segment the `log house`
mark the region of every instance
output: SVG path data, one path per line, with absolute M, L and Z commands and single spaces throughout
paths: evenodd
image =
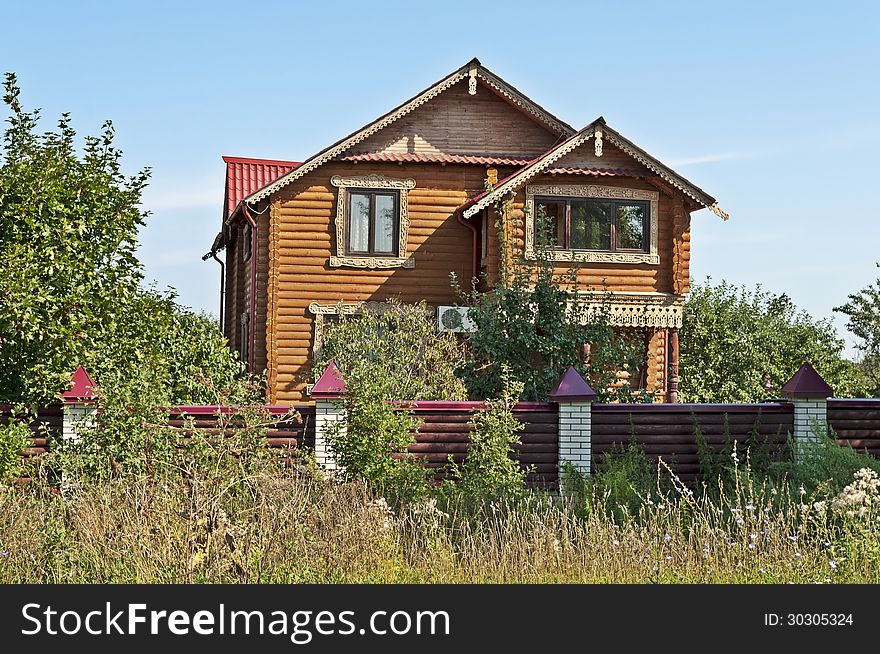
M 308 365 L 320 346 L 324 322 L 340 311 L 381 310 L 390 298 L 442 307 L 456 304 L 449 273 L 467 285 L 473 275 L 498 283 L 504 255 L 527 261 L 547 252 L 561 272 L 576 264 L 579 290 L 586 305 L 608 299 L 613 324 L 645 333 L 646 358 L 641 384 L 661 401 L 677 401 L 678 336 L 689 279 L 691 213 L 704 208 L 727 220 L 714 199 L 611 128 L 601 117 L 579 131 L 560 120 L 474 59 L 380 118 L 302 162 L 225 157 L 227 176 L 222 229 L 205 259 L 226 250 L 221 266 L 222 330 L 250 372 L 267 371 L 267 398 L 274 404 L 306 401 L 313 374 Z M 506 249 L 498 245 L 497 220 L 512 221 Z

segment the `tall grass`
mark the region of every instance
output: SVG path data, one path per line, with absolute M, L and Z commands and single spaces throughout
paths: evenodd
M 0 583 L 467 583 L 566 582 L 611 583 L 880 583 L 880 463 L 818 434 L 815 443 L 774 465 L 752 465 L 751 451 L 734 448 L 711 461 L 716 473 L 711 482 L 687 487 L 662 463 L 657 472 L 633 443 L 607 459 L 593 478 L 565 482 L 563 496 L 536 492 L 486 500 L 444 486 L 427 499 L 390 505 L 375 483 L 324 479 L 312 466 L 284 467 L 253 445 L 253 435 L 245 431 L 240 439 L 194 443 L 177 461 L 131 466 L 126 473 L 90 477 L 83 466 L 71 465 L 60 494 L 39 479 L 23 486 L 0 486 Z

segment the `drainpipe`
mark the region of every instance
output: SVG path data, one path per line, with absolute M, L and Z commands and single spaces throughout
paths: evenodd
M 472 277 L 477 278 L 479 274 L 479 265 L 480 261 L 479 246 L 479 240 L 477 228 L 470 222 L 463 218 L 462 213 L 459 209 L 455 214 L 457 221 L 470 229 L 472 233 Z
M 221 278 L 219 304 L 219 313 L 220 331 L 225 334 L 225 264 L 217 255 L 217 251 L 212 249 L 210 253 L 211 257 L 220 265 Z
M 249 323 L 249 335 L 248 369 L 250 373 L 254 371 L 255 322 L 256 284 L 257 237 L 257 225 L 248 208 L 247 203 L 242 201 L 243 213 L 245 217 L 251 225 L 251 269 L 250 292 Z

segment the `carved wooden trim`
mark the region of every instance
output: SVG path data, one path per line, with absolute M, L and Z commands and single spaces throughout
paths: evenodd
M 660 263 L 658 248 L 659 206 L 659 192 L 652 191 L 595 185 L 531 185 L 526 187 L 526 201 L 525 240 L 524 259 L 533 260 L 538 259 L 535 249 L 535 212 L 534 199 L 536 195 L 545 196 L 598 198 L 648 201 L 650 206 L 649 237 L 649 253 L 587 251 L 581 250 L 548 250 L 551 260 L 570 262 L 627 263 L 635 264 L 644 263 L 655 265 Z
M 336 214 L 334 218 L 336 237 L 336 255 L 329 258 L 330 267 L 350 267 L 370 269 L 411 268 L 415 267 L 415 259 L 406 257 L 407 242 L 409 229 L 408 208 L 408 192 L 417 185 L 415 180 L 410 178 L 403 179 L 391 178 L 376 174 L 361 176 L 333 176 L 330 183 L 338 188 Z M 347 255 L 345 245 L 346 197 L 348 188 L 383 189 L 399 190 L 399 216 L 398 257 L 392 257 Z
M 383 313 L 392 309 L 395 305 L 391 303 L 374 301 L 345 303 L 341 300 L 339 303 L 326 305 L 313 302 L 308 306 L 308 310 L 314 317 L 313 357 L 317 357 L 320 353 L 323 342 L 324 316 L 331 315 L 352 315 L 360 313 Z
M 660 293 L 656 294 L 627 294 L 582 292 L 577 309 L 583 322 L 605 315 L 609 316 L 610 325 L 626 327 L 682 328 L 684 297 L 680 295 Z
M 496 187 L 463 212 L 463 217 L 468 218 L 503 196 L 508 188 L 514 189 L 530 180 L 544 170 L 551 164 L 592 138 L 594 131 L 588 130 L 577 136 L 571 138 L 562 144 L 555 150 L 544 156 L 542 160 L 523 169 L 518 173 L 510 177 L 500 185 Z

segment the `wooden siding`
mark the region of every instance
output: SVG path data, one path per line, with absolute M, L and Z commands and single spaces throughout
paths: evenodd
M 426 466 L 435 469 L 435 481 L 444 479 L 450 455 L 455 463 L 461 464 L 466 457 L 473 428 L 473 412 L 482 405 L 476 402 L 418 402 L 413 410 L 414 415 L 423 422 L 416 433 L 416 443 L 409 447 L 409 451 L 419 457 Z M 514 416 L 524 424 L 520 434 L 520 441 L 514 448 L 522 468 L 533 468 L 527 478 L 528 484 L 533 487 L 554 488 L 558 485 L 558 408 L 556 404 L 522 402 L 514 406 Z
M 309 368 L 314 334 L 314 317 L 307 309 L 312 302 L 331 305 L 339 302 L 384 301 L 395 298 L 405 302 L 426 301 L 429 305 L 450 304 L 456 301 L 450 282 L 450 272 L 454 272 L 462 282 L 467 283 L 472 271 L 472 232 L 457 221 L 453 213 L 467 198 L 483 188 L 485 169 L 477 166 L 373 163 L 369 164 L 329 163 L 303 178 L 280 193 L 273 213 L 272 250 L 274 255 L 271 269 L 273 296 L 269 303 L 273 313 L 267 320 L 273 332 L 269 339 L 272 348 L 268 369 L 271 401 L 284 403 L 300 401 L 305 384 L 312 381 Z M 417 186 L 409 193 L 409 235 L 406 255 L 415 259 L 415 267 L 374 270 L 328 266 L 329 257 L 336 254 L 334 215 L 336 210 L 337 189 L 329 183 L 333 175 L 365 175 L 374 173 L 396 178 L 414 178 Z
M 655 174 L 623 151 L 606 141 L 603 145 L 603 152 L 600 158 L 595 155 L 594 141 L 590 139 L 584 145 L 563 156 L 549 167 L 552 168 L 563 168 L 568 167 L 598 169 L 623 169 L 649 177 L 655 176 Z
M 847 444 L 860 451 L 866 451 L 876 458 L 880 458 L 880 399 L 829 399 L 827 403 L 827 418 L 829 426 L 836 432 L 838 441 L 842 446 Z
M 793 405 L 786 403 L 768 404 L 682 404 L 678 405 L 606 404 L 592 404 L 592 464 L 594 472 L 605 456 L 617 446 L 625 446 L 631 441 L 636 441 L 644 450 L 649 460 L 656 463 L 661 456 L 680 478 L 688 484 L 701 478 L 694 428 L 699 427 L 708 445 L 716 451 L 736 440 L 739 448 L 764 446 L 777 455 L 781 452 L 793 427 Z
M 431 154 L 486 155 L 532 158 L 546 151 L 557 142 L 558 136 L 545 128 L 498 96 L 480 82 L 476 96 L 468 95 L 467 81 L 462 81 L 406 116 L 354 147 L 348 154 L 369 153 L 408 153 Z

